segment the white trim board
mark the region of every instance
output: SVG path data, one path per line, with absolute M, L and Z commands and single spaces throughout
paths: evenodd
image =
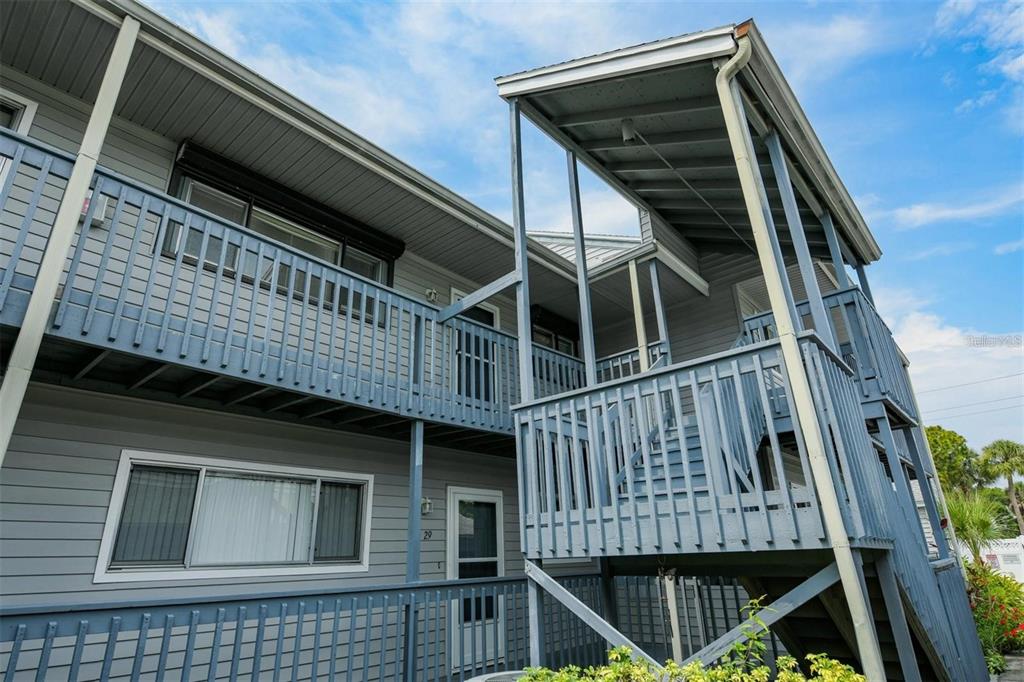
M 94 583 L 209 580 L 213 579 L 277 577 L 355 573 L 369 571 L 369 551 L 373 510 L 373 475 L 342 472 L 322 468 L 286 466 L 257 462 L 128 449 L 123 449 L 120 457 L 104 527 L 93 578 Z M 168 567 L 110 569 L 110 564 L 133 463 L 170 467 L 193 468 L 206 467 L 222 471 L 235 471 L 253 474 L 278 474 L 296 478 L 315 478 L 363 483 L 365 487 L 361 555 L 359 562 L 339 564 L 315 564 L 205 568 Z M 199 494 L 194 502 L 199 505 Z

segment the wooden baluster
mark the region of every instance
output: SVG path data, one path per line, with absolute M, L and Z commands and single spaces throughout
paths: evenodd
M 131 275 L 146 221 L 150 199 L 150 195 L 144 195 L 140 207 L 139 216 L 134 229 L 131 243 L 125 266 L 111 323 L 111 327 L 108 333 L 108 341 L 113 341 L 117 339 L 119 327 L 128 291 L 130 291 Z M 0 295 L 0 306 L 2 306 L 2 295 Z

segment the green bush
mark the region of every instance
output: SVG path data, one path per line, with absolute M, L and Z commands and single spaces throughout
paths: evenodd
M 968 563 L 967 568 L 968 594 L 980 641 L 991 673 L 1001 672 L 1005 664 L 1003 655 L 1024 649 L 1024 586 L 1009 576 L 1002 575 L 983 563 Z
M 682 667 L 673 661 L 668 661 L 662 670 L 656 669 L 646 661 L 633 659 L 631 650 L 623 646 L 613 649 L 608 654 L 609 664 L 604 666 L 583 668 L 571 666 L 555 671 L 544 668 L 529 668 L 519 682 L 769 682 L 772 678 L 772 672 L 763 659 L 767 647 L 764 640 L 769 628 L 757 614 L 762 610 L 761 599 L 754 599 L 744 607 L 745 623 L 743 627 L 745 638 L 735 643 L 717 664 L 707 669 L 700 661 Z M 822 654 L 811 654 L 806 657 L 813 677 L 807 678 L 799 671 L 796 659 L 788 656 L 779 657 L 776 662 L 778 672 L 775 682 L 864 682 L 865 678 L 849 667 Z

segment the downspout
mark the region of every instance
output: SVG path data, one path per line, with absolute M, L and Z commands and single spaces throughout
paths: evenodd
M 866 677 L 873 682 L 885 682 L 885 673 L 865 586 L 849 540 L 831 471 L 825 455 L 825 443 L 818 419 L 778 264 L 774 257 L 770 235 L 762 209 L 759 190 L 746 121 L 738 102 L 738 86 L 733 79 L 750 59 L 752 50 L 745 26 L 737 28 L 737 52 L 720 67 L 716 76 L 716 87 L 740 181 L 745 203 L 774 315 L 785 368 L 790 381 L 797 418 L 803 431 L 810 465 L 827 533 L 834 552 L 844 594 L 851 613 L 861 663 Z

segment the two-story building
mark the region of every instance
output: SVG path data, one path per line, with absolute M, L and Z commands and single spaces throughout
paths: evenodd
M 456 679 L 529 665 L 597 662 L 610 644 L 629 644 L 642 656 L 713 661 L 742 634 L 740 608 L 748 596 L 766 595 L 772 654 L 826 651 L 879 679 L 979 679 L 985 672 L 957 564 L 942 533 L 942 503 L 903 356 L 873 306 L 864 268 L 882 254 L 753 24 L 728 26 L 497 79 L 511 112 L 514 225 L 502 222 L 133 0 L 9 2 L 0 13 L 0 664 L 6 679 Z M 518 134 L 523 114 L 566 149 L 575 234 L 527 233 Z M 581 162 L 638 207 L 639 238 L 585 236 L 576 174 Z

